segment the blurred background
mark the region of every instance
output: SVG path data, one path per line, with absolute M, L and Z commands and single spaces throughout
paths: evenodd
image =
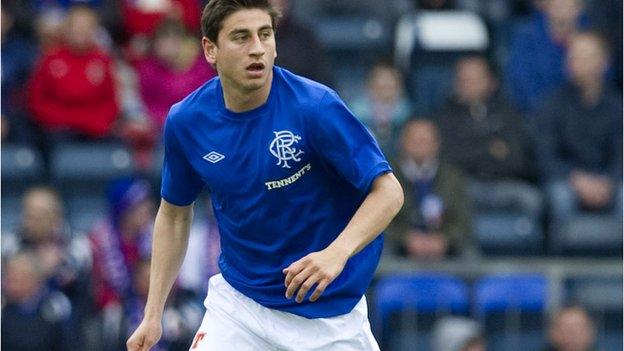
M 576 350 L 622 350 L 622 0 L 274 0 L 285 15 L 277 29 L 278 65 L 333 87 L 380 142 L 405 190 L 405 206 L 387 231 L 384 256 L 368 296 L 371 323 L 382 350 Z M 141 320 L 149 276 L 151 229 L 157 206 L 162 156 L 161 129 L 169 107 L 217 73 L 204 61 L 200 48 L 199 21 L 204 0 L 2 0 L 2 112 L 1 116 L 2 348 L 8 350 L 124 350 L 126 339 Z M 187 350 L 201 321 L 208 277 L 218 272 L 219 236 L 207 193 L 198 202 L 187 257 L 164 314 L 164 334 L 158 350 Z

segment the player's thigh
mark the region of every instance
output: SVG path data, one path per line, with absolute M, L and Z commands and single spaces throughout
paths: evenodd
M 240 294 L 228 285 L 221 275 L 210 277 L 207 297 L 204 303 L 206 310 L 203 320 L 192 342 L 190 351 L 224 351 L 271 350 L 264 339 L 260 336 L 262 331 L 257 322 L 250 302 L 240 298 Z
M 362 325 L 362 331 L 358 338 L 358 343 L 362 346 L 358 349 L 361 350 L 380 351 L 378 344 L 372 332 L 370 324 L 368 320 Z
M 201 325 L 198 330 L 191 344 L 190 351 L 254 351 L 273 350 L 264 340 L 234 320 L 229 316 L 225 316 L 222 312 L 217 309 L 208 308 Z
M 278 346 L 280 350 L 297 351 L 379 351 L 379 347 L 372 334 L 367 315 L 366 299 L 362 298 L 352 311 L 343 315 L 327 318 L 309 319 L 295 315 L 278 311 L 262 314 L 266 316 L 272 316 L 271 322 L 265 323 L 270 330 L 270 339 Z
M 339 334 L 336 338 L 334 343 L 330 344 L 327 348 L 333 351 L 379 351 L 380 349 L 377 342 L 372 333 L 370 323 L 367 316 L 367 308 L 365 298 L 363 298 L 354 309 L 349 313 L 348 322 L 357 332 L 354 337 L 346 338 L 341 338 Z M 320 349 L 325 349 L 324 347 Z

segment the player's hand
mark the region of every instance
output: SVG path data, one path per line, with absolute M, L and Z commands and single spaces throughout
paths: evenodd
M 140 325 L 127 341 L 127 351 L 147 351 L 158 342 L 162 334 L 162 327 L 160 319 L 143 319 Z
M 347 253 L 334 248 L 330 247 L 323 250 L 311 253 L 294 262 L 282 272 L 286 274 L 285 281 L 285 285 L 287 288 L 285 296 L 290 300 L 296 292 L 296 302 L 301 303 L 310 289 L 316 285 L 316 288 L 310 297 L 310 301 L 313 302 L 317 300 L 325 290 L 330 283 L 341 273 L 349 257 Z

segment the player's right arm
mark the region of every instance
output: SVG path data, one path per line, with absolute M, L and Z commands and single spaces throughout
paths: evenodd
M 153 236 L 149 291 L 143 320 L 137 329 L 127 341 L 127 347 L 129 351 L 146 351 L 156 344 L 162 333 L 162 317 L 165 304 L 168 295 L 178 274 L 186 252 L 193 213 L 193 205 L 185 206 L 176 206 L 163 199 L 156 217 Z

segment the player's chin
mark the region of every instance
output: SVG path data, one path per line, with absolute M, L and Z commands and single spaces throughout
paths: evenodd
M 252 80 L 247 80 L 244 85 L 245 88 L 250 91 L 256 90 L 262 88 L 266 83 L 266 79 L 254 79 Z

